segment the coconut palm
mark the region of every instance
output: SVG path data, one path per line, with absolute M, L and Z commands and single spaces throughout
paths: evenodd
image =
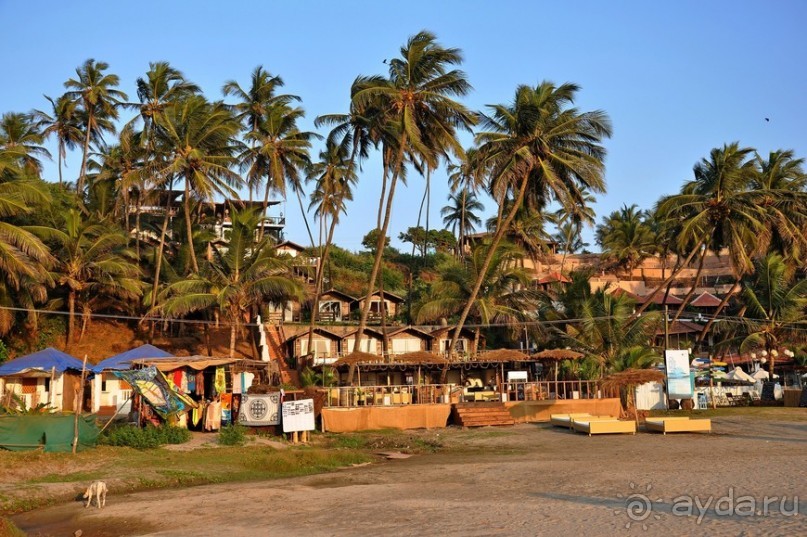
M 49 203 L 51 199 L 41 181 L 19 178 L 24 174 L 16 165 L 18 160 L 15 156 L 12 163 L 2 164 L 7 157 L 4 151 L 0 151 L 0 177 L 5 176 L 5 180 L 0 180 L 0 305 L 22 307 L 32 310 L 35 303 L 43 303 L 47 297 L 46 286 L 51 283 L 47 270 L 55 261 L 46 245 L 28 229 L 15 224 L 16 218 L 32 214 L 37 208 Z M 0 334 L 6 334 L 12 327 L 14 316 L 12 310 L 1 309 L 0 314 Z
M 75 315 L 77 306 L 82 308 L 86 320 L 92 311 L 92 305 L 100 296 L 119 299 L 129 303 L 141 295 L 140 271 L 131 252 L 126 247 L 128 241 L 124 234 L 110 226 L 108 222 L 89 219 L 76 209 L 70 209 L 64 216 L 64 222 L 58 229 L 42 226 L 31 226 L 31 231 L 47 242 L 53 244 L 55 262 L 52 271 L 52 279 L 66 292 L 69 313 L 66 348 L 69 349 L 75 338 Z
M 444 225 L 450 227 L 453 233 L 457 236 L 458 251 L 458 257 L 462 258 L 465 239 L 469 233 L 473 233 L 476 229 L 476 227 L 481 225 L 481 220 L 477 213 L 484 210 L 484 206 L 477 198 L 474 192 L 466 188 L 460 190 L 449 194 L 448 199 L 450 203 L 441 209 L 441 213 Z
M 555 85 L 544 81 L 536 87 L 518 86 L 512 103 L 490 106 L 491 114 L 483 116 L 482 124 L 485 130 L 476 136 L 480 157 L 490 172 L 489 191 L 499 204 L 498 222 L 485 263 L 471 294 L 470 299 L 459 319 L 458 326 L 462 327 L 483 284 L 483 278 L 499 244 L 523 205 L 540 212 L 552 199 L 571 212 L 575 205 L 582 202 L 583 192 L 603 192 L 605 187 L 603 176 L 605 150 L 600 142 L 611 134 L 610 121 L 602 111 L 581 112 L 572 106 L 579 87 L 574 84 Z M 458 339 L 459 329 L 453 338 Z
M 45 96 L 51 105 L 51 114 L 36 109 L 33 114 L 38 126 L 42 129 L 42 133 L 46 138 L 55 137 L 58 149 L 58 162 L 59 184 L 63 184 L 62 168 L 66 158 L 67 149 L 73 150 L 82 140 L 83 136 L 78 125 L 77 102 L 71 99 L 69 95 L 65 94 L 55 99 Z
M 766 225 L 766 237 L 769 237 L 771 248 L 783 255 L 786 261 L 796 264 L 803 264 L 807 247 L 807 173 L 803 172 L 804 159 L 796 159 L 792 151 L 779 150 L 770 152 L 767 160 L 757 154 L 754 159 L 756 170 L 751 176 L 749 188 L 758 196 L 758 204 L 764 208 L 767 214 Z
M 497 250 L 484 275 L 483 291 L 474 297 L 470 315 L 477 322 L 483 325 L 494 323 L 512 325 L 527 320 L 537 304 L 537 294 L 529 288 L 531 278 L 529 272 L 519 265 L 524 253 L 512 243 L 502 243 Z M 432 284 L 430 293 L 417 308 L 416 323 L 433 322 L 454 317 L 460 314 L 472 295 L 473 287 L 479 276 L 490 245 L 486 243 L 478 243 L 464 263 L 451 260 L 441 269 L 438 280 Z M 476 328 L 476 339 L 478 343 L 480 328 Z
M 745 315 L 741 322 L 739 345 L 741 351 L 767 351 L 770 372 L 773 379 L 776 356 L 782 349 L 807 343 L 807 337 L 804 332 L 804 325 L 807 320 L 807 280 L 796 278 L 793 269 L 787 266 L 782 256 L 777 253 L 772 253 L 755 261 L 753 274 L 745 279 L 740 303 L 746 308 Z
M 596 241 L 602 248 L 603 254 L 602 258 L 610 267 L 623 270 L 628 277 L 635 268 L 639 266 L 643 260 L 653 255 L 657 250 L 656 237 L 648 222 L 649 216 L 634 204 L 629 207 L 625 204 L 620 210 L 610 213 L 596 229 Z
M 304 110 L 298 107 L 294 108 L 282 103 L 270 107 L 259 125 L 257 132 L 247 134 L 246 138 L 254 145 L 242 153 L 240 159 L 241 163 L 249 162 L 249 175 L 257 174 L 267 178 L 263 203 L 264 212 L 268 204 L 270 192 L 275 191 L 285 197 L 288 183 L 297 197 L 301 213 L 313 247 L 315 243 L 307 218 L 302 199 L 303 188 L 301 174 L 310 163 L 310 155 L 311 141 L 320 137 L 316 133 L 299 130 L 297 123 L 304 115 Z
M 236 138 L 240 126 L 231 113 L 222 103 L 211 103 L 199 95 L 189 95 L 178 103 L 164 110 L 163 114 L 154 119 L 158 128 L 158 143 L 165 148 L 166 153 L 159 172 L 161 176 L 184 180 L 184 213 L 187 243 L 190 253 L 190 265 L 196 274 L 199 268 L 193 241 L 194 233 L 191 217 L 191 196 L 203 201 L 211 200 L 215 194 L 231 197 L 237 196 L 236 188 L 242 184 L 242 178 L 230 169 L 238 148 Z
M 93 59 L 89 59 L 76 69 L 77 78 L 66 81 L 64 85 L 68 90 L 67 95 L 78 105 L 80 112 L 79 116 L 84 132 L 83 150 L 81 167 L 76 187 L 77 194 L 82 197 L 84 184 L 86 180 L 87 164 L 90 148 L 90 143 L 93 138 L 102 139 L 105 131 L 115 133 L 115 128 L 112 122 L 118 118 L 118 106 L 128 98 L 124 92 L 114 89 L 120 84 L 118 75 L 104 73 L 110 66 L 104 62 L 97 62 Z
M 31 176 L 38 177 L 42 171 L 41 158 L 51 158 L 50 152 L 41 145 L 44 141 L 44 136 L 38 123 L 32 115 L 26 114 L 9 112 L 4 114 L 0 119 L 0 150 L 5 154 L 5 158 L 16 162 L 23 172 Z
M 379 200 L 379 214 L 383 214 L 373 267 L 369 277 L 368 288 L 374 290 L 383 254 L 383 241 L 387 234 L 397 181 L 402 178 L 407 160 L 421 161 L 435 169 L 439 156 L 448 151 L 460 156 L 463 152 L 457 136 L 457 129 L 469 129 L 476 121 L 471 112 L 453 98 L 468 94 L 470 86 L 463 72 L 452 68 L 463 61 L 460 50 L 441 46 L 433 34 L 423 31 L 411 37 L 401 49 L 401 57 L 389 61 L 389 77 L 358 77 L 352 90 L 351 108 L 353 117 L 373 118 L 377 125 L 373 128 L 379 133 L 385 171 L 384 176 L 389 178 L 389 184 Z M 361 340 L 369 312 L 370 301 L 365 302 L 356 336 L 356 345 Z
M 249 316 L 256 302 L 284 303 L 292 299 L 300 299 L 302 295 L 301 284 L 290 276 L 289 269 L 279 258 L 273 256 L 269 237 L 256 242 L 255 230 L 260 220 L 259 212 L 249 209 L 241 210 L 231 207 L 230 213 L 233 225 L 227 248 L 212 246 L 212 258 L 204 264 L 202 271 L 167 286 L 163 293 L 163 299 L 157 311 L 173 318 L 192 312 L 216 308 L 231 326 L 229 356 L 234 358 L 237 336 L 244 322 L 251 322 Z

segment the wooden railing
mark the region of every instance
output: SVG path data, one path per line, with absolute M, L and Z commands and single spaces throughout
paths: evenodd
M 455 403 L 461 402 L 520 401 L 529 401 L 563 399 L 596 399 L 617 396 L 601 388 L 600 381 L 578 380 L 569 381 L 548 381 L 514 382 L 505 383 L 498 386 L 477 389 L 447 384 L 350 386 L 323 388 L 326 394 L 326 406 L 332 407 L 389 406 L 393 405 Z

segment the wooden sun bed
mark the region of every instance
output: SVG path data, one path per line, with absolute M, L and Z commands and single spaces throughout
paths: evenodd
M 573 418 L 591 417 L 591 415 L 587 413 L 574 413 L 570 414 L 550 414 L 550 423 L 554 426 L 560 427 L 571 428 Z
M 591 436 L 595 434 L 613 434 L 628 433 L 636 435 L 636 425 L 634 421 L 622 421 L 612 418 L 610 419 L 588 420 L 590 421 L 576 420 L 572 423 L 575 431 L 585 433 Z
M 707 418 L 701 419 L 690 419 L 687 417 L 655 417 L 651 418 L 647 418 L 645 422 L 645 428 L 649 431 L 661 432 L 666 435 L 669 432 L 711 432 L 711 420 Z

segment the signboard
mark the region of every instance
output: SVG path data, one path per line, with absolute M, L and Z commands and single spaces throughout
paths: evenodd
M 283 432 L 308 431 L 315 429 L 315 422 L 314 403 L 313 399 L 305 399 L 303 400 L 282 402 L 282 416 Z
M 247 426 L 274 426 L 280 424 L 280 402 L 281 396 L 279 392 L 277 393 L 263 394 L 243 394 L 239 414 L 239 424 Z
M 690 376 L 690 356 L 688 350 L 665 350 L 665 356 L 667 379 L 667 386 L 668 398 L 673 399 L 688 399 L 693 397 Z

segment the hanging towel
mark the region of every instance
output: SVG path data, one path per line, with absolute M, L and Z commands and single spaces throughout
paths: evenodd
M 196 377 L 195 382 L 196 386 L 195 393 L 199 396 L 204 397 L 205 393 L 204 386 L 204 374 L 201 370 L 196 373 Z
M 173 375 L 172 380 L 175 386 L 179 389 L 181 389 L 183 377 L 184 376 L 183 371 L 182 369 L 178 369 L 173 371 Z
M 186 371 L 187 393 L 196 393 L 196 375 L 190 371 Z
M 225 393 L 221 395 L 221 408 L 222 406 L 221 422 L 224 424 L 228 424 L 231 422 L 232 412 L 231 413 L 232 405 L 232 394 Z

